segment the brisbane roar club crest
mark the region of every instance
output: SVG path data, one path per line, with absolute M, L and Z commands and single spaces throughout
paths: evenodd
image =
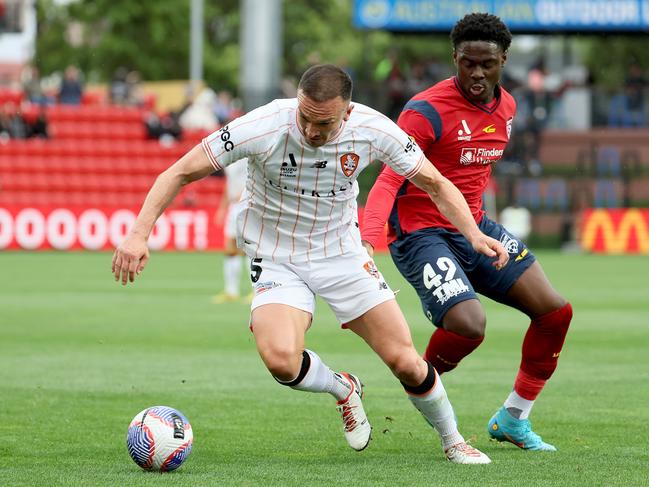
M 377 279 L 381 278 L 380 277 L 380 274 L 374 262 L 370 260 L 363 265 L 364 269 L 373 277 Z
M 354 173 L 358 166 L 360 158 L 357 154 L 349 152 L 344 154 L 340 157 L 341 167 L 343 172 L 345 176 L 350 177 Z

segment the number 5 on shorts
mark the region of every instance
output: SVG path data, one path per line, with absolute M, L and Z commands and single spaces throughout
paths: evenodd
M 263 259 L 259 258 L 255 258 L 251 260 L 250 274 L 252 283 L 256 283 L 259 279 L 261 275 L 262 271 L 262 267 L 260 265 Z

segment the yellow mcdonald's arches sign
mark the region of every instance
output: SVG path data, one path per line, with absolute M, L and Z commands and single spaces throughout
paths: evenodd
M 630 253 L 636 253 L 649 254 L 649 209 L 590 209 L 583 212 L 580 236 L 581 245 L 584 250 L 599 253 L 615 254 Z

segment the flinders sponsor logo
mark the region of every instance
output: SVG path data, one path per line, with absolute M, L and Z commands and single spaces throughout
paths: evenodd
M 487 164 L 491 164 L 497 162 L 502 156 L 504 152 L 504 149 L 490 148 L 462 148 L 460 158 L 460 164 L 467 165 L 474 163 L 486 165 Z

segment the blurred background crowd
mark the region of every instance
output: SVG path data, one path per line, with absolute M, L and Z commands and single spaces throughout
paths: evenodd
M 205 2 L 203 17 L 203 75 L 200 80 L 188 80 L 190 10 L 171 0 L 145 0 L 135 3 L 103 0 L 43 1 L 0 0 L 0 157 L 10 140 L 31 138 L 54 139 L 64 137 L 65 130 L 82 130 L 70 126 L 53 107 L 126 107 L 135 111 L 141 127 L 137 136 L 168 146 L 183 141 L 194 143 L 250 108 L 241 92 L 240 1 Z M 515 34 L 502 85 L 513 94 L 518 106 L 510 143 L 502 160 L 494 168 L 493 183 L 485 201 L 489 213 L 515 216 L 538 243 L 572 245 L 578 213 L 583 209 L 649 205 L 649 99 L 648 94 L 649 56 L 641 41 L 642 28 L 637 32 L 571 32 L 536 35 Z M 308 65 L 329 61 L 344 67 L 355 81 L 355 100 L 373 106 L 394 119 L 411 96 L 454 73 L 448 32 L 406 32 L 383 29 L 358 30 L 352 22 L 354 2 L 343 0 L 310 0 L 282 8 L 280 80 L 272 96 L 294 97 L 297 79 Z M 6 44 L 11 35 L 31 38 L 21 62 L 16 62 Z M 364 197 L 379 168 L 366 172 L 360 182 Z

